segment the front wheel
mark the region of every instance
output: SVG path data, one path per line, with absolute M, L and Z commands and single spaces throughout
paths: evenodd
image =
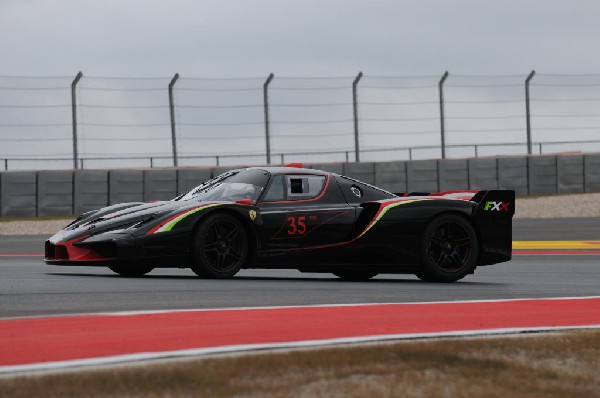
M 114 266 L 108 268 L 118 274 L 124 277 L 140 277 L 152 271 L 155 267 L 147 266 L 138 266 L 136 267 L 132 266 L 126 267 L 128 266 Z
M 220 213 L 209 216 L 203 220 L 193 236 L 192 251 L 193 256 L 192 269 L 198 276 L 206 278 L 229 278 L 236 274 L 246 263 L 249 255 L 249 242 L 247 234 L 241 223 L 234 217 L 227 214 Z
M 447 214 L 438 217 L 431 221 L 424 233 L 421 245 L 421 269 L 415 274 L 421 279 L 428 282 L 453 282 L 463 278 L 468 274 L 473 273 L 476 266 L 479 244 L 476 233 L 472 225 L 463 217 L 453 214 Z

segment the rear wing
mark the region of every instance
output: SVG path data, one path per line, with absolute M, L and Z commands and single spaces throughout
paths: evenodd
M 454 190 L 452 191 L 445 191 L 436 193 L 420 192 L 403 193 L 395 194 L 401 197 L 414 196 L 425 196 L 448 199 L 455 199 L 469 201 L 477 203 L 474 215 L 506 215 L 513 216 L 515 212 L 515 192 L 511 190 Z
M 478 203 L 474 213 L 475 216 L 488 215 L 486 216 L 495 215 L 504 215 L 513 216 L 515 212 L 515 190 L 483 190 L 478 192 L 472 197 L 471 201 Z

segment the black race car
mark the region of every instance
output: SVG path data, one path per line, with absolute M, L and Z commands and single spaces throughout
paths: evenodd
M 413 273 L 424 281 L 445 282 L 456 281 L 473 272 L 476 267 L 511 260 L 512 218 L 514 211 L 514 191 L 503 190 L 394 194 L 351 178 L 332 173 L 303 168 L 294 164 L 293 167 L 260 167 L 232 170 L 210 180 L 171 201 L 118 204 L 83 214 L 45 243 L 45 260 L 46 264 L 106 266 L 122 276 L 142 276 L 157 267 L 190 268 L 202 278 L 230 278 L 243 268 L 284 268 L 310 272 L 332 273 L 346 280 L 365 280 L 381 273 Z

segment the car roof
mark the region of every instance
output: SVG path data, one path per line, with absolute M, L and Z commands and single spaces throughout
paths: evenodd
M 306 174 L 324 176 L 328 175 L 332 173 L 319 170 L 304 168 L 293 167 L 273 166 L 266 167 L 251 167 L 247 169 L 255 169 L 264 170 L 272 174 Z

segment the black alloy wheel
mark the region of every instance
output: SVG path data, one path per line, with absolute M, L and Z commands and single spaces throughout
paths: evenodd
M 147 266 L 124 266 L 120 265 L 118 266 L 109 267 L 112 271 L 124 277 L 140 277 L 152 271 L 155 267 Z
M 421 251 L 422 260 L 421 269 L 417 272 L 417 276 L 424 281 L 433 282 L 452 282 L 460 279 L 468 274 L 473 273 L 476 265 L 479 247 L 476 233 L 472 225 L 464 218 L 455 214 L 448 214 L 436 218 L 429 224 L 424 233 Z
M 249 241 L 246 231 L 241 223 L 234 217 L 227 214 L 219 213 L 210 216 L 202 220 L 194 235 L 192 246 L 193 261 L 192 270 L 199 276 L 206 278 L 229 278 L 236 274 L 247 262 L 249 251 Z

